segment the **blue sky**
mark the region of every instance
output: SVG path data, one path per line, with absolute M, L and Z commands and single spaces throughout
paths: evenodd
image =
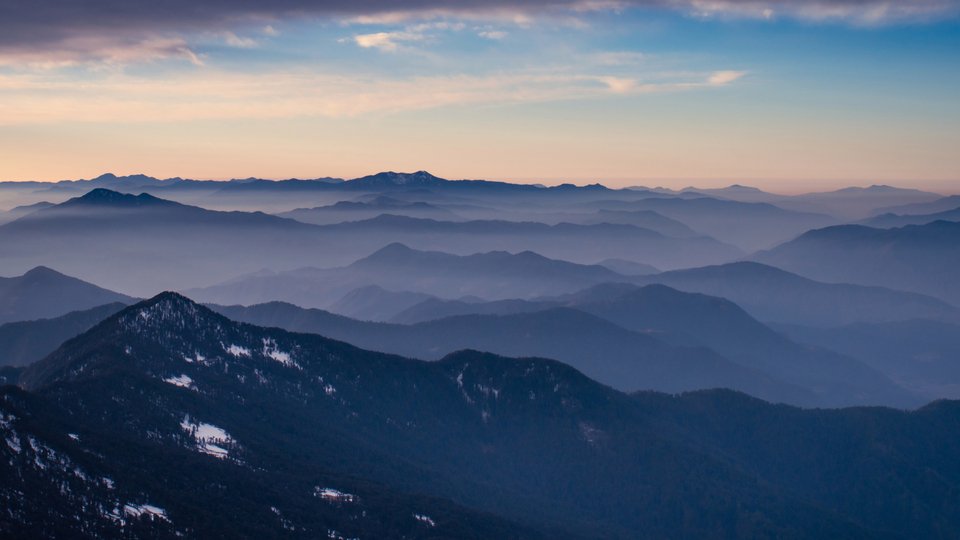
M 0 179 L 86 178 L 107 171 L 202 178 L 356 176 L 380 170 L 428 170 L 450 177 L 514 179 L 524 181 L 602 181 L 609 184 L 710 185 L 746 182 L 782 192 L 827 188 L 844 184 L 894 183 L 944 191 L 960 191 L 960 92 L 960 23 L 955 2 L 932 0 L 906 4 L 868 0 L 796 2 L 752 1 L 600 3 L 558 2 L 534 8 L 505 2 L 494 9 L 465 4 L 454 10 L 419 4 L 397 14 L 374 5 L 349 11 L 305 7 L 292 0 L 291 12 L 234 12 L 213 1 L 196 21 L 188 15 L 153 13 L 33 15 L 29 4 L 4 6 L 49 39 L 0 38 Z

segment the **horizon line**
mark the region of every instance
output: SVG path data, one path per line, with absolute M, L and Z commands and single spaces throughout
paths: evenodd
M 107 172 L 86 178 L 30 179 L 0 179 L 0 184 L 33 183 L 55 184 L 65 182 L 91 181 L 104 176 L 111 175 L 121 178 L 132 176 L 143 176 L 160 180 L 180 179 L 194 181 L 228 182 L 252 179 L 278 182 L 292 180 L 315 180 L 327 178 L 341 179 L 347 181 L 389 172 L 401 174 L 411 174 L 422 171 L 449 181 L 478 180 L 523 185 L 542 185 L 546 187 L 554 187 L 566 184 L 580 187 L 599 184 L 614 190 L 635 188 L 658 189 L 674 191 L 695 190 L 711 190 L 738 187 L 754 188 L 773 195 L 791 196 L 850 188 L 863 188 L 882 186 L 908 190 L 923 191 L 939 195 L 960 195 L 960 179 L 943 178 L 918 180 L 912 179 L 814 178 L 769 178 L 747 177 L 738 178 L 724 177 L 679 177 L 675 178 L 651 177 L 492 177 L 456 178 L 452 175 L 433 174 L 426 169 L 414 171 L 383 170 L 358 176 L 317 175 L 284 177 L 244 176 L 202 178 L 182 175 L 170 176 L 133 172 L 126 174 Z M 791 184 L 796 189 L 779 189 Z M 768 188 L 763 184 L 775 184 Z

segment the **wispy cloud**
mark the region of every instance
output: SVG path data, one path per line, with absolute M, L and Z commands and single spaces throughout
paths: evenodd
M 734 82 L 746 75 L 746 72 L 742 71 L 724 70 L 726 71 L 718 71 L 711 74 L 707 81 L 710 86 L 724 86 Z
M 274 3 L 226 0 L 124 0 L 86 0 L 80 8 L 75 0 L 46 0 L 31 2 L 0 0 L 0 55 L 7 59 L 29 52 L 48 61 L 61 61 L 72 57 L 121 56 L 115 49 L 135 43 L 214 32 L 237 32 L 238 28 L 263 27 L 284 19 L 322 18 L 348 20 L 357 23 L 399 24 L 436 19 L 478 19 L 508 21 L 523 26 L 543 16 L 566 17 L 574 24 L 581 22 L 577 14 L 601 10 L 624 10 L 635 8 L 666 10 L 707 18 L 749 17 L 759 19 L 793 18 L 814 21 L 834 21 L 859 25 L 872 25 L 933 21 L 960 15 L 960 0 L 553 0 L 416 0 L 398 1 L 376 0 L 280 0 Z M 237 38 L 229 44 L 236 46 L 251 46 L 250 38 Z M 173 56 L 188 55 L 183 48 L 169 52 Z M 385 43 L 384 38 L 371 38 L 374 43 Z M 396 44 L 398 40 L 387 38 L 386 43 Z
M 879 0 L 689 0 L 687 8 L 692 15 L 703 17 L 735 17 L 761 19 L 792 18 L 820 22 L 847 22 L 859 25 L 878 25 L 902 22 L 922 22 L 957 16 L 960 11 L 960 3 L 954 0 L 905 0 L 901 1 Z
M 28 47 L 11 47 L 0 50 L 0 66 L 16 66 L 34 68 L 66 67 L 87 64 L 105 67 L 173 59 L 181 59 L 200 67 L 204 64 L 202 56 L 193 50 L 186 40 L 180 37 L 154 37 L 141 40 L 118 41 L 114 39 L 95 36 L 79 36 L 39 49 Z
M 508 32 L 501 30 L 482 30 L 477 33 L 478 36 L 491 40 L 498 41 L 504 39 L 508 36 Z
M 120 72 L 81 85 L 55 72 L 34 72 L 0 76 L 0 124 L 12 125 L 57 122 L 176 122 L 209 119 L 256 118 L 288 118 L 310 116 L 345 117 L 465 105 L 497 105 L 634 95 L 707 89 L 732 83 L 742 76 L 742 72 L 724 71 L 678 75 L 651 75 L 642 79 L 578 73 L 557 74 L 557 70 L 542 69 L 480 75 L 441 75 L 390 79 L 372 75 L 340 76 L 301 72 L 282 72 L 254 75 L 207 70 L 165 78 L 138 78 Z
M 367 34 L 362 34 L 353 36 L 353 40 L 360 48 L 372 48 L 388 52 L 394 52 L 399 49 L 401 43 L 406 42 L 422 41 L 425 38 L 423 34 L 412 32 L 401 31 L 399 32 L 379 32 Z
M 467 26 L 462 22 L 441 20 L 425 22 L 409 25 L 400 30 L 392 31 L 384 31 L 372 33 L 354 35 L 352 41 L 361 48 L 372 48 L 387 52 L 395 52 L 402 49 L 404 45 L 419 42 L 433 41 L 435 33 L 440 31 L 451 32 L 459 32 Z M 350 41 L 341 39 L 341 42 Z
M 227 31 L 223 33 L 226 44 L 232 47 L 244 49 L 256 48 L 259 44 L 255 39 L 247 37 L 242 37 L 231 31 Z

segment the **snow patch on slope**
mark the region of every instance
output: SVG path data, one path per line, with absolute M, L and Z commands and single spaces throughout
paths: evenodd
M 178 387 L 190 389 L 195 391 L 197 390 L 193 380 L 185 374 L 180 374 L 182 375 L 165 378 L 162 380 L 167 383 Z
M 280 350 L 275 340 L 271 338 L 264 338 L 262 341 L 263 345 L 262 352 L 264 356 L 273 360 L 287 367 L 293 367 L 302 370 L 299 364 L 292 359 L 291 354 Z
M 223 446 L 235 445 L 236 441 L 223 429 L 211 424 L 200 422 L 192 422 L 189 416 L 185 416 L 180 425 L 181 429 L 195 440 L 195 447 L 197 451 L 221 459 L 225 459 L 230 457 L 229 450 Z
M 227 347 L 224 347 L 224 350 L 229 354 L 235 357 L 239 358 L 243 357 L 248 358 L 252 357 L 250 349 L 234 344 L 232 344 Z

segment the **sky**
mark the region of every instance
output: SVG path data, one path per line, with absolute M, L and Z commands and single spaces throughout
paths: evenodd
M 0 180 L 53 180 L 94 177 L 104 172 L 190 178 L 270 178 L 355 177 L 384 170 L 427 170 L 446 178 L 479 178 L 550 183 L 561 182 L 712 187 L 744 182 L 774 191 L 797 192 L 882 183 L 953 193 L 960 187 L 960 0 L 485 0 L 278 0 L 263 3 L 251 0 L 87 0 L 0 0 Z

